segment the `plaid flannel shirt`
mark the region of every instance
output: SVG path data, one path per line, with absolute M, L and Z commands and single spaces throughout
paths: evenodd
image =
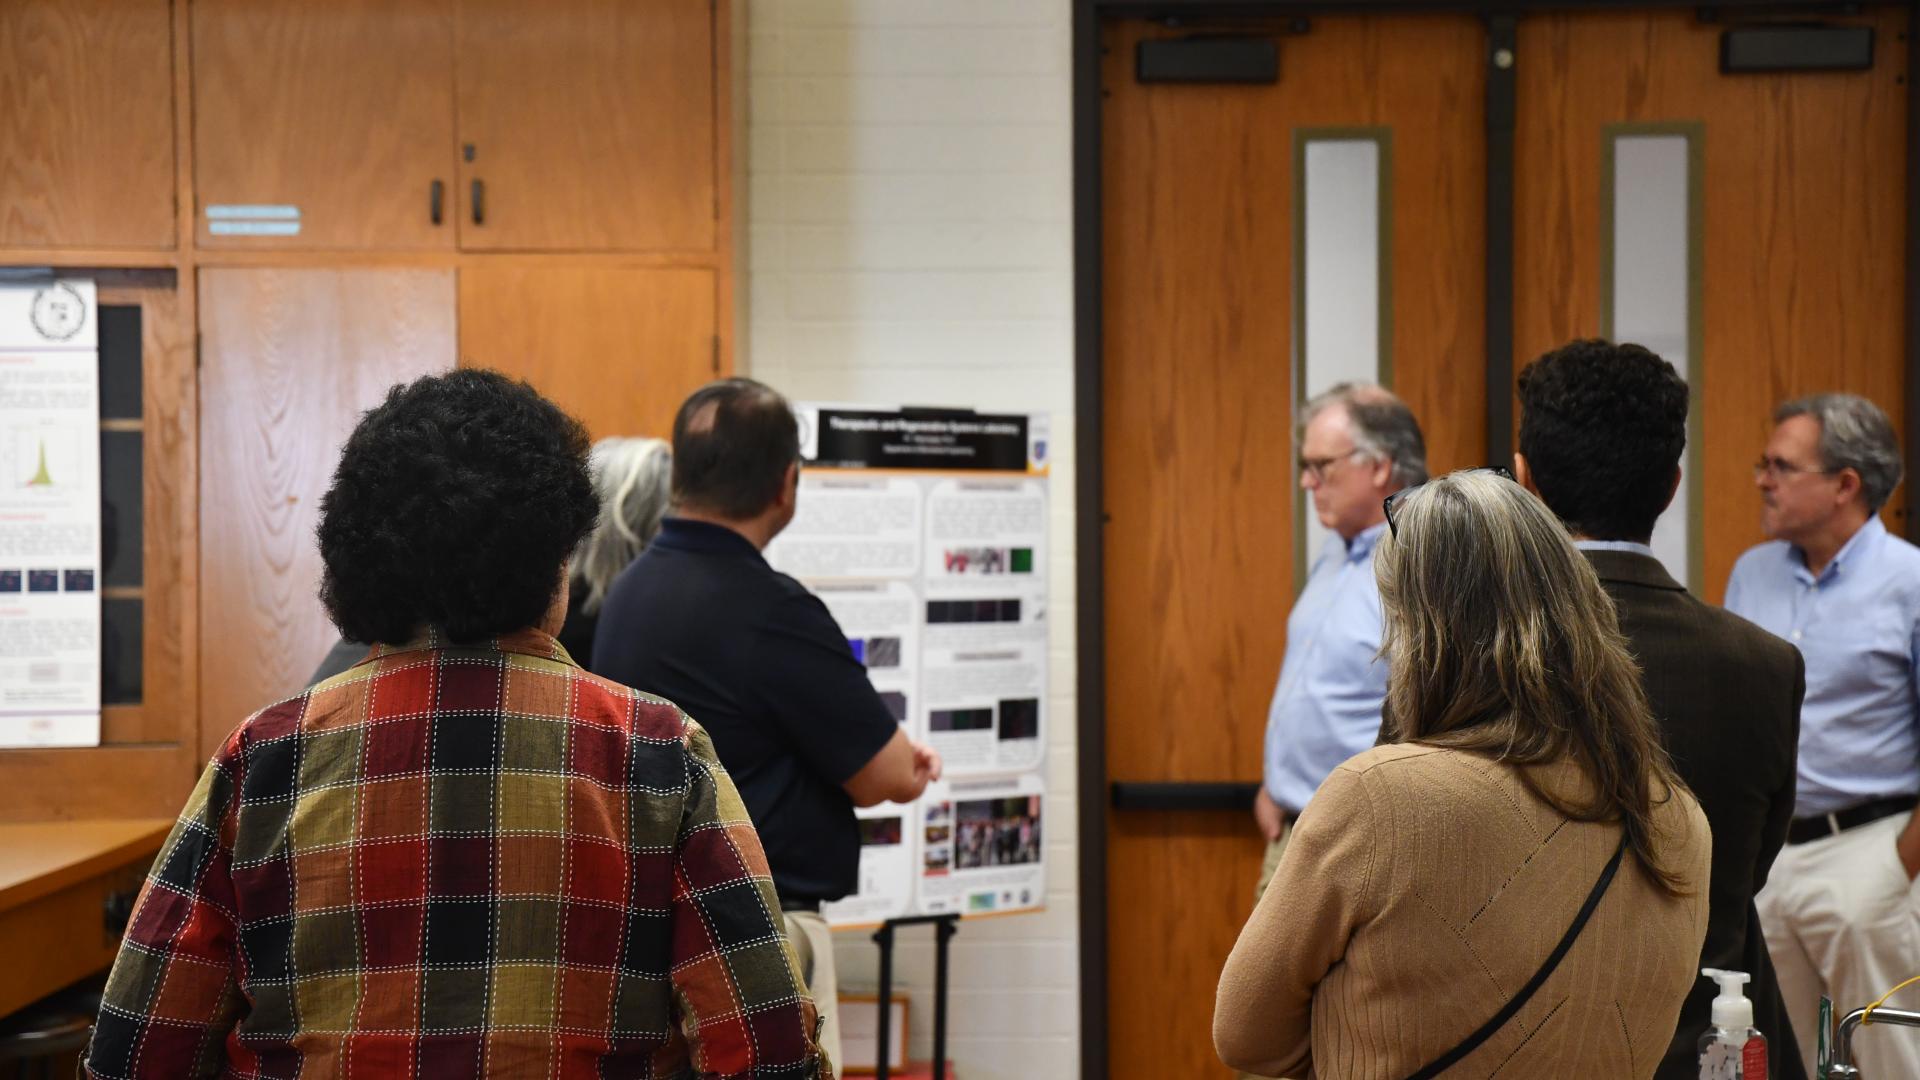
M 230 735 L 203 775 L 148 877 L 114 966 L 83 1072 L 98 1077 L 570 1077 L 831 1077 L 813 1041 L 817 1018 L 794 961 L 760 841 L 705 732 L 674 705 L 585 673 L 549 635 L 527 630 L 484 645 L 451 647 L 430 638 L 401 648 L 376 648 L 370 660 L 252 716 Z

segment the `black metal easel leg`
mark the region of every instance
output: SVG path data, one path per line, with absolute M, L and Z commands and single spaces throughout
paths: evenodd
M 876 1080 L 889 1080 L 890 1070 L 890 1007 L 893 945 L 895 923 L 890 919 L 872 936 L 880 951 L 879 977 Z
M 902 917 L 885 921 L 871 939 L 880 947 L 877 1048 L 876 1080 L 889 1080 L 890 1070 L 892 956 L 896 927 L 919 924 L 934 924 L 936 933 L 936 950 L 933 1061 L 933 1080 L 946 1080 L 946 1029 L 948 1002 L 948 964 L 950 939 L 957 933 L 960 916 L 956 913 Z
M 950 940 L 957 931 L 957 916 L 949 916 L 936 925 L 935 1011 L 933 1053 L 933 1080 L 946 1080 L 946 1030 L 948 1006 L 948 961 Z

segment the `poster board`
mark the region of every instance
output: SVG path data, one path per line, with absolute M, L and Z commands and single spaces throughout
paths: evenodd
M 52 279 L 0 286 L 0 748 L 96 746 L 100 740 L 101 677 L 101 517 L 97 293 L 90 279 Z
M 944 760 L 944 776 L 910 807 L 887 803 L 858 811 L 862 841 L 858 892 L 822 909 L 834 926 L 866 925 L 905 915 L 952 913 L 975 915 L 1037 910 L 1044 906 L 1048 697 L 1049 438 L 1047 414 L 980 414 L 969 411 L 800 403 L 803 468 L 795 520 L 765 550 L 769 564 L 805 583 L 831 611 L 881 697 L 911 738 L 933 745 Z

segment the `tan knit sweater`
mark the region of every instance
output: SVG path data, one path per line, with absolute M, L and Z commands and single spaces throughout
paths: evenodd
M 1532 975 L 1563 935 L 1619 841 L 1618 825 L 1573 823 L 1523 788 L 1517 770 L 1480 755 L 1399 744 L 1371 749 L 1336 769 L 1302 814 L 1271 885 L 1243 930 L 1220 979 L 1214 1021 L 1215 1046 L 1226 1064 L 1265 1076 L 1401 1080 L 1449 1049 L 1495 1014 Z M 1658 891 L 1630 852 L 1577 942 L 1525 1008 L 1446 1077 L 1620 1079 L 1649 1077 L 1670 1041 L 1684 995 L 1693 981 L 1706 926 L 1710 838 L 1707 822 L 1692 796 L 1680 790 L 1656 812 L 1668 864 L 1680 872 L 1690 896 L 1674 900 Z M 1576 768 L 1564 765 L 1536 769 L 1538 781 L 1556 792 L 1579 791 L 1586 780 Z

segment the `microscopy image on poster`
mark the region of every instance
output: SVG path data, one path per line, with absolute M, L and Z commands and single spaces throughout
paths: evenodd
M 1040 778 L 1031 774 L 998 779 L 942 782 L 922 799 L 923 854 L 920 870 L 920 905 L 926 912 L 976 914 L 1024 910 L 1041 906 L 1044 900 L 1045 798 Z
M 918 618 L 920 602 L 913 583 L 902 581 L 814 581 L 809 586 L 824 603 L 847 637 L 851 651 L 867 668 L 868 678 L 897 720 L 908 725 L 909 734 L 917 738 L 918 725 L 911 710 L 918 700 L 920 622 Z
M 1045 565 L 1047 494 L 1044 481 L 1025 478 L 968 478 L 939 481 L 928 492 L 926 562 L 924 571 L 929 579 L 998 579 L 998 585 L 1034 581 L 1036 567 Z
M 861 840 L 858 889 L 853 895 L 822 906 L 822 915 L 834 924 L 865 924 L 911 913 L 915 899 L 913 891 L 914 864 L 918 847 L 915 825 L 919 808 L 884 803 L 880 806 L 856 810 Z
M 1038 768 L 1043 756 L 1042 712 L 1047 654 L 1044 622 L 1017 631 L 1018 623 L 1004 628 L 1005 640 L 988 642 L 973 637 L 980 627 L 929 626 L 925 634 L 923 687 L 928 720 L 926 739 L 943 757 L 949 776 L 964 776 Z
M 1045 415 L 986 415 L 964 410 L 897 409 L 799 403 L 803 463 L 795 522 L 765 550 L 770 565 L 803 581 L 828 607 L 890 716 L 942 754 L 946 779 L 912 807 L 882 806 L 860 812 L 863 839 L 859 892 L 824 909 L 835 926 L 873 923 L 898 915 L 942 910 L 976 914 L 1041 907 L 1045 849 L 1041 841 L 1048 654 L 1048 424 Z

